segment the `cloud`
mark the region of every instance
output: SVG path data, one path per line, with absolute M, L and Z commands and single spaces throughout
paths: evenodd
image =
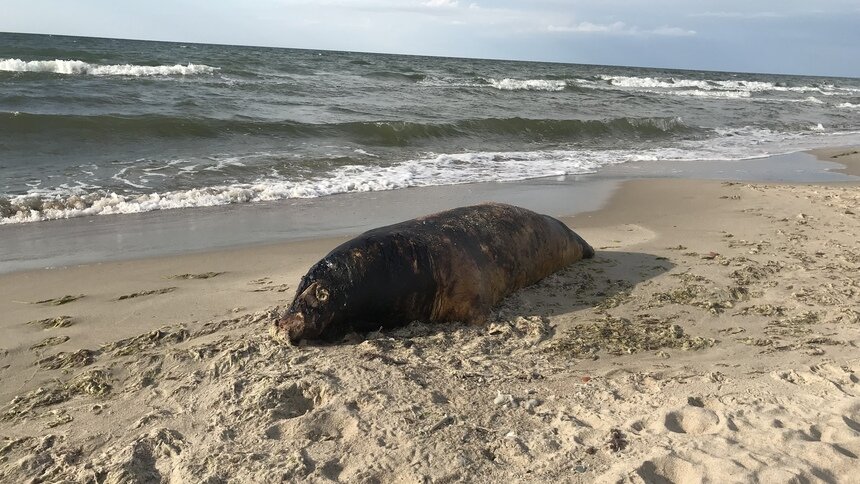
M 780 13 L 768 11 L 756 12 L 719 11 L 715 12 L 709 11 L 689 14 L 690 17 L 730 18 L 745 18 L 749 19 L 756 18 L 776 18 L 785 17 L 786 13 Z
M 551 32 L 565 32 L 588 33 L 632 33 L 632 31 L 628 28 L 624 22 L 615 22 L 611 24 L 597 24 L 589 22 L 582 22 L 577 24 L 560 26 L 552 25 L 548 26 L 547 30 Z
M 655 35 L 668 36 L 692 36 L 698 33 L 694 30 L 690 30 L 677 27 L 669 27 L 665 26 L 649 31 L 645 32 Z
M 634 26 L 630 26 L 623 22 L 618 21 L 608 24 L 598 24 L 590 22 L 582 22 L 574 24 L 562 25 L 550 25 L 546 27 L 546 31 L 557 33 L 574 33 L 597 34 L 628 35 L 626 36 L 639 35 L 678 36 L 689 36 L 696 35 L 696 31 L 675 27 L 671 27 L 665 26 L 654 29 L 644 29 Z
M 423 5 L 428 7 L 435 8 L 452 8 L 457 7 L 459 2 L 456 0 L 429 0 L 424 2 L 423 1 Z

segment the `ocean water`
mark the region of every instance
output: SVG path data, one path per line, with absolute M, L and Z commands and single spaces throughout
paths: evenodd
M 860 143 L 860 79 L 711 72 L 372 54 L 0 33 L 0 224 L 19 223 L 64 218 L 326 196 L 333 194 L 488 181 L 512 181 L 546 176 L 592 173 L 607 165 L 665 160 L 740 160 L 816 147 Z

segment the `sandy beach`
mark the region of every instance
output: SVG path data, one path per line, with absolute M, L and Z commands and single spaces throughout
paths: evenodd
M 860 462 L 860 196 L 857 182 L 777 184 L 678 179 L 643 179 L 624 182 L 603 208 L 562 219 L 598 249 L 596 255 L 511 296 L 494 313 L 489 326 L 411 324 L 400 330 L 352 336 L 339 344 L 288 346 L 274 342 L 267 332 L 307 268 L 348 236 L 3 274 L 0 283 L 0 481 L 13 482 L 511 482 L 848 482 Z M 845 148 L 816 151 L 821 160 L 844 164 L 846 174 L 860 175 L 860 150 Z

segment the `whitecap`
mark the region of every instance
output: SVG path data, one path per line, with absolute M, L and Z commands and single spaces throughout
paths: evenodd
M 183 64 L 150 66 L 128 64 L 112 65 L 93 64 L 78 60 L 44 60 L 26 61 L 14 58 L 0 59 L 0 71 L 15 72 L 41 72 L 71 75 L 118 76 L 131 76 L 135 77 L 148 76 L 189 76 L 215 73 L 219 68 L 201 64 Z
M 521 90 L 540 91 L 563 91 L 567 86 L 567 81 L 561 80 L 527 79 L 523 80 L 507 78 L 496 80 L 491 78 L 486 80 L 490 86 L 500 90 L 517 91 Z

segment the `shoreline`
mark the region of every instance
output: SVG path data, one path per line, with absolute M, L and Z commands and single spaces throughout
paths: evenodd
M 0 237 L 5 241 L 0 250 L 0 274 L 31 270 L 52 269 L 86 264 L 231 250 L 350 235 L 433 212 L 489 200 L 523 206 L 538 212 L 560 217 L 595 210 L 604 205 L 626 180 L 671 178 L 782 182 L 850 182 L 852 178 L 844 175 L 860 176 L 860 170 L 839 171 L 840 162 L 857 164 L 856 155 L 831 158 L 846 150 L 834 148 L 739 161 L 681 162 L 641 162 L 604 167 L 594 174 L 539 178 L 507 183 L 483 183 L 415 188 L 376 192 L 339 194 L 320 198 L 159 211 L 136 214 L 96 216 L 28 223 L 0 225 Z
M 507 298 L 485 327 L 411 324 L 408 328 L 364 335 L 336 345 L 283 346 L 272 342 L 267 329 L 293 296 L 294 287 L 307 268 L 346 236 L 0 275 L 0 329 L 6 337 L 0 347 L 0 478 L 86 481 L 96 475 L 133 479 L 162 476 L 193 481 L 220 478 L 257 482 L 278 478 L 309 481 L 424 480 L 617 482 L 622 481 L 787 481 L 851 475 L 860 451 L 860 371 L 857 299 L 860 269 L 858 182 L 786 183 L 644 178 L 627 181 L 599 207 L 563 219 L 598 250 L 597 258 L 579 263 Z
M 843 165 L 843 168 L 832 169 L 834 171 L 853 176 L 860 176 L 860 150 L 856 147 L 832 147 L 812 150 L 808 152 L 823 161 L 834 162 Z

